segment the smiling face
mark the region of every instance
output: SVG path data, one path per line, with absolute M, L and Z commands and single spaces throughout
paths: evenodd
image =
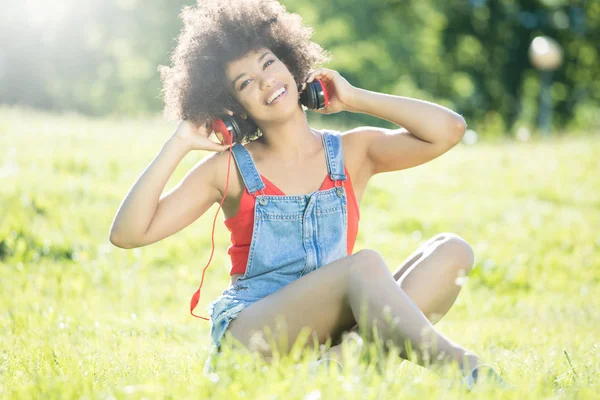
M 229 85 L 228 89 L 233 96 L 246 111 L 249 116 L 259 125 L 270 122 L 286 120 L 292 113 L 301 108 L 298 101 L 298 92 L 295 80 L 286 65 L 269 50 L 264 48 L 249 53 L 243 57 L 228 64 L 225 72 Z

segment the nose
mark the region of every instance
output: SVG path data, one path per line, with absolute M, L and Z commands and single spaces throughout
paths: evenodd
M 267 90 L 271 88 L 275 85 L 275 80 L 273 77 L 269 76 L 263 76 L 260 80 L 260 89 L 263 91 Z

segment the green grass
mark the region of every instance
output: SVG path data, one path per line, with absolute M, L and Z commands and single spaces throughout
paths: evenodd
M 114 398 L 319 399 L 463 398 L 466 392 L 452 387 L 429 371 L 395 358 L 382 359 L 365 350 L 340 376 L 334 371 L 308 376 L 308 363 L 317 356 L 310 352 L 282 358 L 269 367 L 245 355 L 227 354 L 220 375 L 203 378 L 202 369 L 208 350 L 209 323 L 189 316 L 188 305 L 210 253 L 210 229 L 216 206 L 184 231 L 153 245 L 135 250 L 121 250 L 108 243 L 109 226 L 124 195 L 176 126 L 159 120 L 93 120 L 73 115 L 60 116 L 7 108 L 0 110 L 0 397 L 5 398 Z M 484 385 L 469 396 L 485 398 L 595 398 L 600 388 L 600 135 L 593 133 L 586 137 L 570 137 L 545 141 L 481 143 L 474 146 L 460 145 L 438 159 L 413 169 L 374 177 L 361 204 L 362 220 L 356 249 L 371 248 L 381 252 L 393 270 L 423 241 L 439 232 L 456 232 L 472 244 L 476 254 L 476 266 L 454 307 L 437 326 L 441 331 L 493 363 L 516 388 L 506 392 Z M 206 317 L 206 305 L 220 294 L 228 283 L 227 232 L 219 217 L 216 233 L 216 254 L 208 269 L 198 312 Z M 172 187 L 203 154 L 194 152 L 183 160 L 167 187 Z

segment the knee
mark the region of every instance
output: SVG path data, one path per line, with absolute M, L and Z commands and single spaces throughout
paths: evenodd
M 460 236 L 453 233 L 443 233 L 433 237 L 433 245 L 437 251 L 440 251 L 444 253 L 444 258 L 450 261 L 450 268 L 456 269 L 457 275 L 467 275 L 472 270 L 474 263 L 474 252 L 470 244 Z
M 363 249 L 352 255 L 353 260 L 352 261 L 350 271 L 351 275 L 360 279 L 367 278 L 371 279 L 376 276 L 385 275 L 390 275 L 391 273 L 383 258 L 379 252 L 368 249 Z

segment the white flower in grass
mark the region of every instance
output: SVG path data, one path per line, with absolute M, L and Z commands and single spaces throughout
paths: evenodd
M 308 394 L 304 397 L 304 400 L 317 400 L 321 399 L 321 392 L 318 390 L 316 390 Z

